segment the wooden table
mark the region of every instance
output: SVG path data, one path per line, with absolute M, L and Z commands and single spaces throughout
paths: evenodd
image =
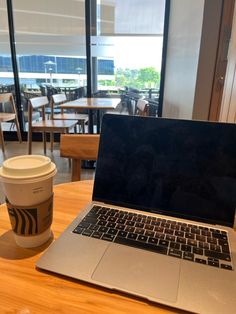
M 117 107 L 120 102 L 120 98 L 79 98 L 79 99 L 62 104 L 59 106 L 62 110 L 67 109 L 72 109 L 76 110 L 81 109 L 88 109 L 89 111 L 89 133 L 93 133 L 93 125 L 94 127 L 93 118 L 93 111 L 96 110 L 97 114 L 97 133 L 100 133 L 100 111 L 103 110 L 113 110 Z
M 115 314 L 128 313 L 133 314 L 186 313 L 160 305 L 146 303 L 140 299 L 135 298 L 131 296 L 114 292 L 64 277 L 54 275 L 44 272 L 35 269 L 35 262 L 48 246 L 48 243 L 40 247 L 32 249 L 24 249 L 16 246 L 10 226 L 9 220 L 5 204 L 0 206 L 0 269 L 1 273 L 0 294 L 0 313 L 30 314 L 41 313 L 62 313 L 67 314 L 72 313 L 87 314 L 91 313 L 98 314 Z M 91 200 L 93 181 L 82 181 L 58 185 L 54 187 L 54 218 L 52 226 L 55 240 L 59 235 L 74 218 L 83 207 Z

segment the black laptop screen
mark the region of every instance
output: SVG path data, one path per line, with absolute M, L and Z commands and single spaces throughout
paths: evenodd
M 105 115 L 103 120 L 98 159 L 96 169 L 93 200 L 134 208 L 145 211 L 158 213 L 200 221 L 233 226 L 236 203 L 236 125 L 232 124 L 156 118 L 137 117 L 118 115 Z

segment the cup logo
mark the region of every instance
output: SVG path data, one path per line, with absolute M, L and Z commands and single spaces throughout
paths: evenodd
M 10 217 L 11 222 L 13 231 L 18 234 L 23 235 L 33 235 L 38 234 L 37 213 L 37 208 L 23 209 L 18 208 L 14 208 L 9 206 L 8 208 L 8 212 Z
M 17 234 L 23 236 L 30 236 L 37 235 L 43 232 L 49 228 L 52 222 L 53 204 L 53 194 L 48 200 L 40 204 L 32 206 L 20 206 L 12 205 L 7 199 L 6 202 L 10 219 L 13 231 Z

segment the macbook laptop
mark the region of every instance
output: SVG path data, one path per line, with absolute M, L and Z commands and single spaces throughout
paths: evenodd
M 219 123 L 129 116 L 106 114 L 103 120 L 93 193 L 93 201 L 83 210 L 37 262 L 36 266 L 41 269 L 64 275 L 111 289 L 124 292 L 163 304 L 197 313 L 234 313 L 236 305 L 236 235 L 233 229 L 236 201 L 236 125 Z

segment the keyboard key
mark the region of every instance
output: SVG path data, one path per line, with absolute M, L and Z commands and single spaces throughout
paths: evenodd
M 169 246 L 169 241 L 163 240 L 159 240 L 159 245 L 161 245 L 167 247 Z
M 92 235 L 93 239 L 94 238 L 100 239 L 103 233 L 102 232 L 94 231 Z
M 137 223 L 139 222 L 135 223 L 135 227 L 138 228 L 143 228 L 144 227 L 144 223 Z
M 195 239 L 195 235 L 191 233 L 187 232 L 185 234 L 185 238 L 190 239 Z
M 94 231 L 97 230 L 98 230 L 99 226 L 100 225 L 90 225 L 89 229 Z
M 181 246 L 181 250 L 187 252 L 191 252 L 192 248 L 191 250 L 191 246 L 183 244 Z
M 126 237 L 128 233 L 125 231 L 119 231 L 118 234 L 118 236 L 122 237 Z
M 148 243 L 155 244 L 159 243 L 158 242 L 158 239 L 150 237 L 148 240 Z
M 188 233 L 190 232 L 190 228 L 186 226 L 182 226 L 180 230 Z
M 230 254 L 228 253 L 230 253 L 229 246 L 227 243 L 221 246 L 223 254 L 224 253 Z
M 82 221 L 82 223 L 86 223 L 84 222 L 91 224 L 96 224 L 98 220 L 98 219 L 92 217 L 86 216 Z
M 182 231 L 175 231 L 175 235 L 180 237 L 184 237 L 184 232 Z
M 135 227 L 130 226 L 126 226 L 125 229 L 125 231 L 130 232 L 134 232 L 135 231 Z
M 198 235 L 200 235 L 200 229 L 194 228 L 195 227 L 191 228 L 191 233 Z
M 219 233 L 214 233 L 216 232 L 212 233 L 212 237 L 215 238 L 225 240 L 227 240 L 227 235 Z
M 219 267 L 219 262 L 216 262 L 212 260 L 208 260 L 208 265 L 216 267 Z
M 171 248 L 179 250 L 180 248 L 180 244 L 175 242 L 170 242 L 170 246 L 169 244 L 170 248 Z
M 172 235 L 174 234 L 174 230 L 166 228 L 164 231 L 164 233 Z
M 116 225 L 116 223 L 112 222 L 108 222 L 106 226 L 110 228 L 114 228 Z
M 213 244 L 210 244 L 210 250 L 214 251 L 221 252 L 221 247 L 217 245 Z
M 184 244 L 186 244 L 186 239 L 181 237 L 177 237 L 176 242 Z
M 90 223 L 84 222 L 80 222 L 79 227 L 82 228 L 86 229 L 87 228 L 90 226 Z
M 125 229 L 125 225 L 121 224 L 117 224 L 116 227 L 116 229 L 120 230 L 124 230 Z
M 199 247 L 205 249 L 209 249 L 209 247 L 210 247 L 208 243 L 203 242 L 199 242 L 198 245 Z
M 156 226 L 154 229 L 154 231 L 161 233 L 164 231 L 164 228 L 159 226 Z
M 197 241 L 196 240 L 188 239 L 187 242 L 188 245 L 195 246 L 196 248 L 197 244 Z
M 138 235 L 134 233 L 129 233 L 127 237 L 127 238 L 135 240 L 137 239 Z
M 174 230 L 178 231 L 180 228 L 180 226 L 176 224 L 171 224 L 170 228 L 173 230 Z
M 217 240 L 213 238 L 207 237 L 207 242 L 211 244 L 217 244 Z
M 150 231 L 154 230 L 154 226 L 149 224 L 146 224 L 144 228 L 147 230 L 151 230 Z
M 117 218 L 115 217 L 109 217 L 108 220 L 110 222 L 114 222 L 114 224 L 117 220 Z
M 135 224 L 135 222 L 131 221 L 126 221 L 126 225 L 129 226 L 134 226 Z
M 145 230 L 145 235 L 150 237 L 154 237 L 155 233 L 156 232 L 152 231 L 147 230 L 146 232 Z
M 229 254 L 217 252 L 208 250 L 205 250 L 205 256 L 214 258 L 223 260 L 227 261 L 231 261 L 231 258 Z
M 175 240 L 175 236 L 167 234 L 165 237 L 165 240 L 172 241 L 174 242 Z
M 164 241 L 165 235 L 162 233 L 160 233 L 156 232 L 155 237 L 155 238 L 159 239 L 163 239 Z
M 73 231 L 74 233 L 81 234 L 83 232 L 84 228 L 76 227 Z
M 202 230 L 201 231 L 201 235 L 209 237 L 211 237 L 211 232 L 210 231 Z
M 155 220 L 154 222 L 152 219 L 151 224 L 151 225 L 155 226 L 159 226 L 160 224 L 160 222 Z
M 182 258 L 182 252 L 178 250 L 171 248 L 170 247 L 168 254 L 170 256 L 177 257 L 178 258 Z
M 167 253 L 168 249 L 166 247 L 158 245 L 154 245 L 149 243 L 145 243 L 141 241 L 137 241 L 125 238 L 126 239 L 117 236 L 114 241 L 115 243 L 127 245 L 137 248 L 144 249 L 154 252 L 167 255 Z
M 107 222 L 102 220 L 99 220 L 97 223 L 97 225 L 104 226 L 108 223 Z
M 144 234 L 145 230 L 140 228 L 136 228 L 135 231 L 136 234 L 142 234 L 140 235 Z
M 116 235 L 118 232 L 119 231 L 111 228 L 110 228 L 107 233 L 112 235 Z
M 123 219 L 117 219 L 116 223 L 121 224 L 125 224 L 126 221 Z
M 139 235 L 137 238 L 137 240 L 144 242 L 146 242 L 148 238 L 148 237 L 143 235 Z
M 170 227 L 170 224 L 168 223 L 162 222 L 161 225 L 161 227 L 168 228 Z
M 197 241 L 206 242 L 206 237 L 201 235 L 196 235 L 196 239 Z
M 103 234 L 102 239 L 107 241 L 111 241 L 109 242 L 113 241 L 113 240 L 115 237 L 115 235 L 109 234 Z
M 106 227 L 101 226 L 98 230 L 100 232 L 106 233 L 108 230 L 108 228 Z
M 232 270 L 232 266 L 230 265 L 224 264 L 220 264 L 220 267 L 224 269 Z
M 204 255 L 202 254 L 204 253 L 202 248 L 194 247 L 193 248 L 193 253 L 200 255 Z
M 206 260 L 205 259 L 195 258 L 195 262 L 203 264 L 206 264 Z
M 86 229 L 82 232 L 82 235 L 89 236 L 91 236 L 93 232 L 92 230 Z
M 183 259 L 191 261 L 194 261 L 194 254 L 189 252 L 183 252 Z

